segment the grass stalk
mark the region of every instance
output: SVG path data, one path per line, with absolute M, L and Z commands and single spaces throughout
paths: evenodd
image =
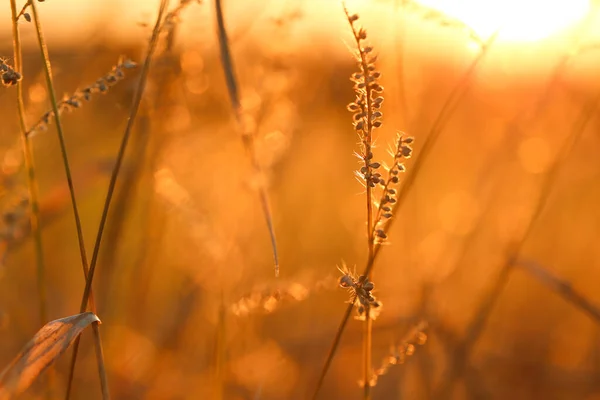
M 168 4 L 168 0 L 161 0 L 157 18 L 149 44 L 139 80 L 133 100 L 128 120 L 118 152 L 116 161 L 112 171 L 98 229 L 88 273 L 80 307 L 81 312 L 85 312 L 92 290 L 92 285 L 102 238 L 108 215 L 112 198 L 116 185 L 120 170 L 125 154 L 130 135 L 138 112 L 145 87 L 153 53 L 156 47 L 164 14 Z M 74 370 L 78 351 L 78 346 L 79 342 L 75 342 L 73 346 L 73 356 L 71 365 L 71 369 Z M 67 394 L 66 399 L 69 399 L 69 395 L 72 384 L 72 377 L 69 378 Z M 101 377 L 101 381 L 106 381 L 106 377 Z M 101 358 L 97 353 L 97 359 Z
M 279 257 L 273 220 L 268 193 L 265 185 L 262 180 L 263 172 L 255 150 L 254 132 L 250 130 L 248 125 L 245 121 L 239 95 L 238 85 L 229 44 L 228 36 L 225 26 L 221 1 L 215 0 L 216 15 L 217 23 L 217 31 L 221 55 L 221 60 L 230 99 L 234 114 L 242 136 L 242 141 L 248 157 L 250 160 L 254 173 L 259 179 L 258 191 L 259 199 L 270 237 L 274 261 L 275 276 L 279 277 Z
M 77 232 L 78 242 L 82 264 L 84 267 L 84 272 L 87 267 L 87 259 L 80 216 L 78 209 L 70 165 L 60 115 L 56 93 L 53 82 L 51 65 L 39 15 L 35 1 L 30 1 L 29 3 L 32 11 L 36 34 L 43 62 L 43 69 L 46 81 L 47 88 L 54 116 L 61 152 L 62 159 L 64 166 L 75 223 Z
M 36 259 L 36 268 L 38 283 L 38 292 L 40 304 L 40 321 L 42 326 L 48 321 L 45 282 L 45 269 L 43 253 L 43 245 L 41 233 L 39 202 L 39 194 L 31 143 L 27 136 L 27 127 L 24 104 L 22 81 L 17 82 L 17 100 L 20 131 L 20 137 L 24 155 L 24 160 L 26 171 L 31 213 L 30 218 L 31 229 L 33 236 Z M 22 54 L 20 36 L 18 25 L 18 17 L 16 5 L 16 0 L 11 0 L 12 27 L 15 70 L 22 73 Z
M 363 323 L 363 399 L 367 400 L 371 398 L 372 358 L 372 320 L 369 316 L 369 312 L 365 312 L 365 320 Z
M 478 66 L 488 53 L 496 39 L 499 32 L 497 30 L 482 46 L 481 50 L 452 90 L 437 116 L 423 145 L 420 149 L 419 155 L 413 163 L 398 191 L 392 213 L 397 217 L 400 208 L 404 202 L 410 189 L 413 185 L 424 163 L 428 158 L 443 129 L 469 87 Z M 341 337 L 352 312 L 356 298 L 350 301 L 342 318 L 320 375 L 312 398 L 316 399 L 319 393 L 334 356 L 340 343 Z M 370 276 L 376 260 L 382 247 L 380 243 L 374 243 L 373 255 L 368 258 L 362 276 Z M 396 219 L 392 218 L 385 227 L 387 233 Z
M 355 91 L 357 95 L 356 104 L 361 111 L 359 115 L 354 115 L 359 121 L 355 128 L 361 140 L 361 152 L 360 157 L 363 163 L 361 170 L 364 176 L 365 185 L 366 217 L 368 260 L 374 257 L 374 238 L 373 189 L 376 185 L 373 176 L 374 164 L 372 159 L 373 155 L 372 151 L 373 133 L 376 127 L 381 125 L 381 121 L 375 115 L 374 98 L 381 90 L 375 89 L 379 72 L 375 72 L 374 61 L 376 57 L 370 56 L 371 48 L 365 46 L 363 42 L 367 36 L 366 31 L 362 28 L 357 28 L 354 23 L 358 19 L 358 15 L 351 15 L 344 4 L 344 10 L 354 38 L 357 50 L 357 57 L 360 73 L 355 81 Z M 372 321 L 370 314 L 369 306 L 366 306 L 363 334 L 363 380 L 363 399 L 368 400 L 371 396 L 372 357 L 371 353 L 372 339 Z M 372 280 L 372 270 L 362 276 L 361 284 Z
M 20 139 L 23 151 L 24 161 L 26 172 L 28 189 L 30 210 L 30 226 L 33 237 L 36 265 L 36 270 L 39 306 L 40 314 L 40 327 L 48 323 L 47 296 L 45 282 L 45 267 L 41 229 L 39 198 L 39 194 L 32 148 L 31 142 L 27 136 L 28 129 L 26 119 L 23 92 L 22 81 L 18 81 L 16 85 L 18 114 L 20 133 Z M 22 49 L 18 24 L 19 17 L 17 13 L 16 0 L 10 0 L 12 25 L 13 47 L 15 70 L 21 74 L 23 70 L 22 53 Z M 49 371 L 46 390 L 47 398 L 52 398 L 53 376 L 53 372 Z

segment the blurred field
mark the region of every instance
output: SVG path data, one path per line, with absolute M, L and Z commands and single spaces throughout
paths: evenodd
M 346 106 L 354 97 L 349 77 L 356 67 L 348 48 L 352 41 L 341 7 L 327 5 L 316 28 L 314 3 L 284 2 L 253 15 L 255 20 L 232 19 L 230 36 L 245 107 L 257 125 L 257 151 L 266 176 L 254 177 L 232 117 L 214 29 L 213 4 L 192 5 L 183 14 L 172 52 L 161 41 L 113 203 L 94 284 L 112 395 L 117 399 L 306 399 L 311 395 L 349 297 L 336 283 L 342 261 L 362 271 L 366 260 L 364 195 L 354 176 L 356 138 Z M 558 275 L 591 302 L 599 306 L 600 250 L 596 243 L 600 230 L 600 109 L 593 102 L 600 92 L 600 51 L 585 46 L 596 43 L 595 36 L 574 27 L 533 43 L 494 42 L 423 163 L 401 209 L 373 273 L 377 296 L 383 303 L 383 313 L 374 323 L 373 353 L 375 365 L 388 356 L 389 347 L 421 320 L 428 321 L 426 344 L 378 380 L 373 399 L 600 399 L 600 322 L 521 267 L 512 268 L 493 305 L 483 312 L 484 322 L 478 326 L 479 312 L 536 209 L 544 205 L 517 257 Z M 375 158 L 384 160 L 398 130 L 415 137 L 414 157 L 405 164 L 410 172 L 446 100 L 479 52 L 463 32 L 437 25 L 388 2 L 352 3 L 378 54 L 385 99 Z M 140 71 L 126 70 L 126 79 L 63 118 L 87 248 L 91 253 L 109 177 Z M 32 139 L 40 187 L 50 320 L 77 313 L 84 286 L 73 220 L 54 124 Z M 4 218 L 0 274 L 0 367 L 7 364 L 40 327 L 33 246 L 23 214 L 18 229 Z M 151 28 L 133 23 L 123 42 L 99 29 L 72 43 L 57 36 L 48 43 L 59 95 L 71 93 L 105 75 L 123 54 L 140 63 Z M 2 166 L 0 206 L 6 215 L 27 192 L 20 161 L 15 89 L 0 89 L 0 159 Z M 351 319 L 320 397 L 326 399 L 360 399 L 361 324 Z M 28 121 L 32 123 L 49 109 L 38 51 L 34 42 L 25 40 L 23 81 Z M 90 331 L 84 332 L 76 373 L 74 399 L 101 398 Z M 270 242 L 255 190 L 260 178 L 267 181 L 281 260 L 281 278 L 274 278 Z M 62 398 L 71 353 L 65 353 L 56 366 L 57 398 Z M 21 399 L 43 398 L 44 386 L 37 382 Z M 11 60 L 10 33 L 0 43 L 0 55 Z M 229 0 L 224 14 L 254 10 Z M 557 171 L 548 192 L 543 191 L 547 175 Z M 43 15 L 55 5 L 50 1 L 38 5 Z M 23 36 L 33 38 L 30 25 L 22 23 Z M 49 38 L 55 22 L 47 15 Z M 581 132 L 571 149 L 566 144 Z

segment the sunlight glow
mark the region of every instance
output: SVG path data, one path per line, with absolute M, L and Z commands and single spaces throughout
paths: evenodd
M 501 27 L 499 38 L 505 41 L 536 41 L 547 37 L 577 23 L 589 12 L 589 0 L 451 0 L 418 0 L 421 4 L 435 8 L 452 17 L 460 19 L 475 30 L 481 37 L 487 37 Z

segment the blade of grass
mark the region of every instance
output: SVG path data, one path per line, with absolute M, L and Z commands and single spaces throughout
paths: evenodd
M 89 300 L 101 242 L 109 211 L 111 201 L 124 157 L 130 135 L 138 112 L 145 87 L 149 69 L 160 31 L 163 16 L 168 5 L 168 0 L 161 0 L 157 19 L 150 39 L 146 56 L 133 100 L 129 116 L 111 176 L 106 196 L 95 242 L 85 287 L 80 307 L 81 312 L 84 312 Z M 74 346 L 66 399 L 68 400 L 72 388 L 73 373 L 78 351 L 78 341 Z
M 255 151 L 254 132 L 250 131 L 244 120 L 242 107 L 240 102 L 238 86 L 227 34 L 224 21 L 221 0 L 215 0 L 217 27 L 221 56 L 221 60 L 231 103 L 235 117 L 242 135 L 242 141 L 247 154 L 250 160 L 254 172 L 259 178 L 259 188 L 258 186 L 259 199 L 270 237 L 274 261 L 275 277 L 279 277 L 279 259 L 274 226 L 268 194 L 265 186 L 261 179 L 263 174 L 262 170 Z
M 90 312 L 76 315 L 52 321 L 45 324 L 25 346 L 12 362 L 0 373 L 0 400 L 12 399 L 27 389 L 40 374 L 56 361 L 59 356 L 67 349 L 75 337 L 79 336 L 84 329 L 91 324 L 98 324 L 100 320 L 96 315 Z
M 399 211 L 400 206 L 404 203 L 409 190 L 413 185 L 420 170 L 424 162 L 428 157 L 431 152 L 445 125 L 455 110 L 468 88 L 477 67 L 485 56 L 489 53 L 489 49 L 495 41 L 499 32 L 497 30 L 484 44 L 480 52 L 470 65 L 449 95 L 437 116 L 424 143 L 411 167 L 398 191 L 397 200 L 393 207 L 392 213 L 397 216 Z M 333 342 L 320 375 L 312 398 L 316 399 L 332 361 L 349 318 L 356 299 L 348 304 L 348 305 Z M 375 244 L 372 257 L 368 258 L 364 271 L 362 275 L 367 276 L 370 274 L 382 246 L 381 244 Z M 386 226 L 386 231 L 389 231 L 395 219 L 390 219 Z

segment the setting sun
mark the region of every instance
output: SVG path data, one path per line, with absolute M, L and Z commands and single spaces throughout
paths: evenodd
M 480 35 L 486 37 L 500 28 L 499 38 L 505 41 L 537 41 L 575 24 L 583 18 L 589 10 L 589 0 L 558 0 L 554 1 L 534 0 L 523 1 L 519 0 L 419 0 L 420 3 L 437 9 L 468 24 Z

